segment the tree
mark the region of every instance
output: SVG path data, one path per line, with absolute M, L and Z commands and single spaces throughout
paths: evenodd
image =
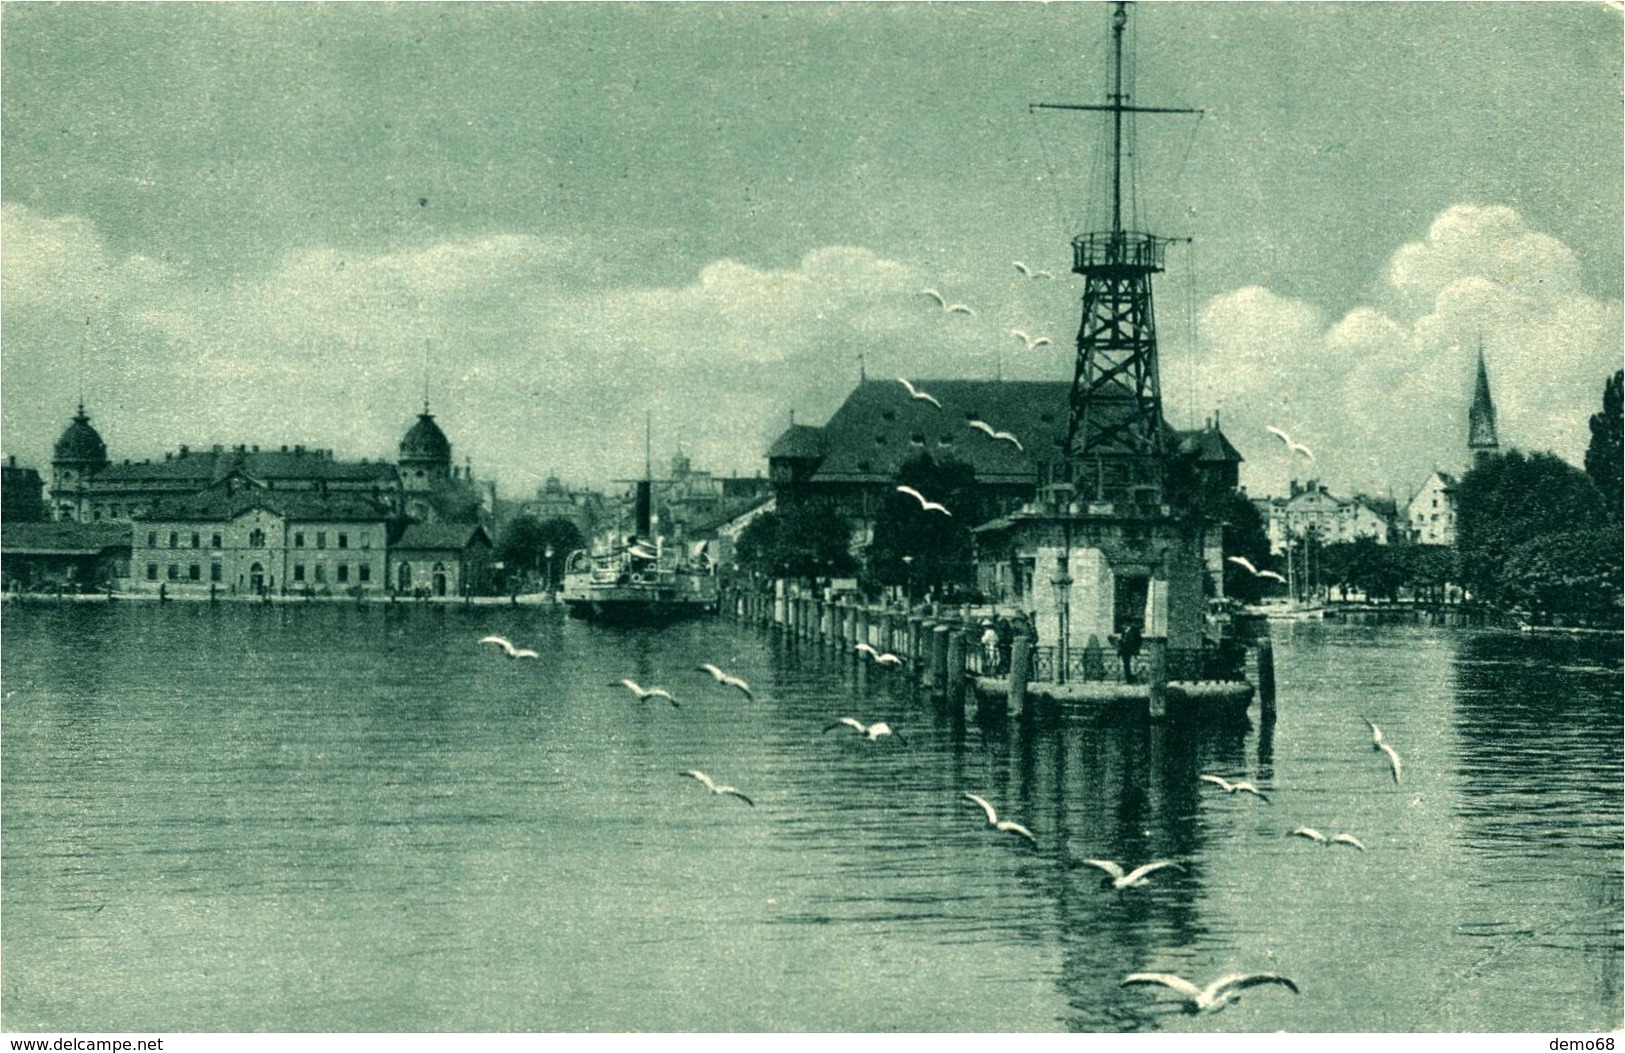
M 529 515 L 519 515 L 508 523 L 497 545 L 496 555 L 503 562 L 511 580 L 527 573 L 544 581 L 549 589 L 556 587 L 566 558 L 573 551 L 584 547 L 585 542 L 577 527 L 569 520 L 554 518 L 542 522 Z M 551 561 L 545 556 L 549 548 L 555 554 Z
M 1459 580 L 1455 550 L 1449 546 L 1413 544 L 1395 547 L 1395 552 L 1404 576 L 1404 583 L 1410 586 L 1417 599 L 1424 599 L 1424 594 L 1434 602 L 1443 602 L 1445 585 Z
M 1607 508 L 1614 523 L 1620 523 L 1625 509 L 1625 369 L 1617 372 L 1605 384 L 1601 411 L 1590 418 L 1591 440 L 1585 456 L 1585 472 L 1605 498 Z
M 857 564 L 851 553 L 851 531 L 844 518 L 826 502 L 815 500 L 800 500 L 782 504 L 779 511 L 766 513 L 753 520 L 741 533 L 736 545 L 736 561 L 743 567 L 769 577 L 814 578 L 851 574 Z
M 1502 591 L 1504 600 L 1542 614 L 1612 615 L 1617 620 L 1621 606 L 1622 536 L 1618 522 L 1597 527 L 1542 535 L 1517 544 L 1508 554 L 1503 573 Z
M 1546 536 L 1601 527 L 1608 519 L 1602 496 L 1587 474 L 1546 452 L 1527 456 L 1515 450 L 1472 469 L 1463 477 L 1457 491 L 1457 550 L 1462 580 L 1478 597 L 1494 603 L 1511 602 L 1514 597 L 1508 591 L 1509 558 L 1518 547 Z
M 1238 491 L 1229 490 L 1210 499 L 1201 511 L 1205 515 L 1222 523 L 1222 544 L 1225 561 L 1223 574 L 1225 596 L 1250 604 L 1257 603 L 1266 590 L 1268 579 L 1261 579 L 1238 564 L 1229 561 L 1228 557 L 1239 556 L 1248 560 L 1260 571 L 1270 569 L 1271 554 L 1269 540 L 1263 519 L 1250 499 Z
M 902 586 L 912 593 L 972 586 L 975 577 L 974 544 L 970 526 L 982 520 L 980 498 L 976 495 L 974 469 L 960 461 L 937 462 L 925 454 L 905 463 L 898 471 L 896 484 L 909 486 L 931 501 L 945 505 L 950 514 L 924 509 L 917 499 L 894 489 L 886 495 L 876 516 L 873 540 L 867 552 L 868 577 L 876 584 Z

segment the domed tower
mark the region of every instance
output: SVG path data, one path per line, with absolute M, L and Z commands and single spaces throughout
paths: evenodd
M 90 521 L 90 499 L 94 476 L 109 464 L 105 443 L 90 421 L 81 402 L 76 415 L 53 446 L 51 500 L 54 519 Z
M 408 492 L 427 492 L 438 488 L 450 480 L 452 473 L 452 459 L 451 444 L 428 410 L 427 402 L 423 411 L 399 444 L 398 464 L 404 490 Z

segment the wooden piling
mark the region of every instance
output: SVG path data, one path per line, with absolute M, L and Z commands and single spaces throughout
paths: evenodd
M 1163 638 L 1150 638 L 1145 641 L 1145 652 L 1147 660 L 1147 674 L 1149 691 L 1148 702 L 1148 712 L 1151 719 L 1157 722 L 1167 717 L 1167 641 Z
M 1257 640 L 1258 688 L 1261 721 L 1272 724 L 1276 718 L 1276 688 L 1272 640 L 1266 636 Z
M 1017 634 L 1012 641 L 1011 662 L 1008 677 L 1008 703 L 1011 710 L 1020 715 L 1021 719 L 1028 719 L 1032 716 L 1027 695 L 1027 686 L 1030 675 L 1032 644 L 1031 638 L 1024 634 Z
M 857 643 L 868 643 L 873 646 L 870 636 L 870 612 L 867 606 L 859 606 L 855 611 L 855 635 L 854 650 Z
M 947 624 L 934 624 L 931 631 L 930 660 L 931 686 L 934 693 L 941 694 L 947 691 L 949 637 L 953 629 Z
M 962 713 L 965 698 L 966 660 L 965 634 L 962 625 L 951 623 L 946 627 L 947 635 L 944 674 L 944 690 L 950 705 L 955 711 Z

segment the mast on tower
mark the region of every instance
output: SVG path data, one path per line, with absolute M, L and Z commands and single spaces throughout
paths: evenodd
M 1166 450 L 1150 275 L 1162 271 L 1166 245 L 1181 240 L 1123 228 L 1123 118 L 1128 113 L 1201 114 L 1201 109 L 1132 106 L 1123 82 L 1123 34 L 1127 24 L 1127 3 L 1119 0 L 1113 14 L 1113 86 L 1105 104 L 1035 103 L 1030 108 L 1110 113 L 1112 121 L 1111 229 L 1077 235 L 1073 240 L 1074 272 L 1085 278 L 1075 371 L 1065 452 L 1072 463 L 1075 480 L 1093 487 L 1096 501 L 1130 501 L 1138 494 L 1160 503 Z

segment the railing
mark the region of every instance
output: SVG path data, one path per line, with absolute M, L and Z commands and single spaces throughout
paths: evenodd
M 1165 667 L 1168 680 L 1185 682 L 1244 679 L 1245 650 L 1230 647 L 1210 648 L 1170 648 L 1165 653 Z M 1144 650 L 1128 659 L 1128 676 L 1126 680 L 1123 658 L 1114 651 L 1088 647 L 1067 651 L 1065 682 L 1147 683 L 1149 679 L 1149 658 Z M 1049 646 L 1034 647 L 1031 680 L 1038 682 L 1056 682 L 1058 669 L 1057 647 Z
M 1123 266 L 1155 271 L 1162 270 L 1166 245 L 1173 239 L 1137 232 L 1103 232 L 1077 235 L 1073 240 L 1075 272 L 1082 273 L 1087 269 L 1111 266 Z

